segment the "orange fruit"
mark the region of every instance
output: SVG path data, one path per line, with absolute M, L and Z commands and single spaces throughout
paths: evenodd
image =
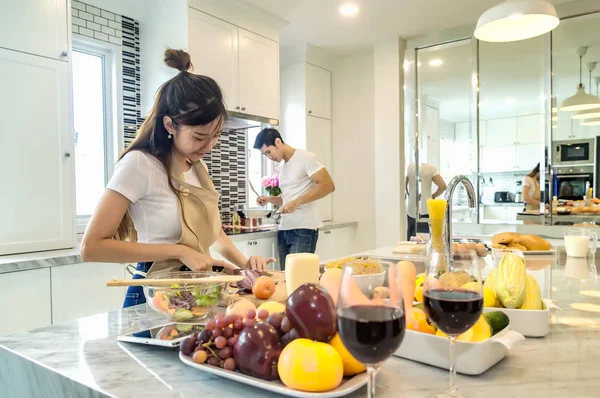
M 423 286 L 418 286 L 420 287 L 416 287 L 415 292 L 415 300 L 420 303 L 424 302 L 423 301 Z
M 343 376 L 350 376 L 358 374 L 363 372 L 366 370 L 365 366 L 352 356 L 343 343 L 338 332 L 329 342 L 329 344 L 334 347 L 340 356 L 342 360 L 343 366 Z
M 425 312 L 419 308 L 413 308 L 413 315 L 412 320 L 407 323 L 407 329 L 425 333 L 432 334 L 436 334 L 435 328 L 429 324 L 427 320 L 427 316 Z
M 311 392 L 322 392 L 331 390 L 339 386 L 342 382 L 344 369 L 342 359 L 334 347 L 326 343 L 318 342 L 307 339 L 302 338 L 291 341 L 282 351 L 278 361 L 278 372 L 281 380 L 286 386 L 297 390 Z
M 252 292 L 257 298 L 262 299 L 267 299 L 273 295 L 275 291 L 275 284 L 273 279 L 269 277 L 265 276 L 261 276 L 256 279 L 252 287 Z

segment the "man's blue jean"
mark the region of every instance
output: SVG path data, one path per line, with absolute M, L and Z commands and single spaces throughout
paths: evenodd
M 315 253 L 319 233 L 318 230 L 304 229 L 296 229 L 292 230 L 278 231 L 278 239 L 279 261 L 282 270 L 285 270 L 285 262 L 288 254 L 301 253 Z

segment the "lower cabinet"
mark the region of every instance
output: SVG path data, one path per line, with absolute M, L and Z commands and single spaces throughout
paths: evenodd
M 346 227 L 340 228 L 320 231 L 316 249 L 316 253 L 319 257 L 321 262 L 323 262 L 339 258 L 350 255 L 354 253 L 352 246 L 355 232 L 355 229 L 351 227 Z
M 122 307 L 126 289 L 125 287 L 106 287 L 106 281 L 110 279 L 126 279 L 125 265 L 112 263 L 81 263 L 69 265 L 51 267 L 52 324 L 55 324 L 95 314 L 114 310 Z
M 278 261 L 277 238 L 273 237 L 248 240 L 238 240 L 232 237 L 233 244 L 245 257 L 256 256 L 261 256 L 265 258 L 275 257 Z M 211 256 L 216 259 L 223 260 L 225 258 L 211 248 Z M 270 264 L 269 269 L 278 271 L 279 267 L 278 263 Z
M 3 304 L 2 320 L 0 324 L 0 335 L 6 335 L 51 325 L 50 276 L 50 268 L 39 269 L 0 274 L 0 300 Z

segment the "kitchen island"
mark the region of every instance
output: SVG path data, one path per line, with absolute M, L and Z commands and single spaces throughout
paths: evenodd
M 179 360 L 177 351 L 116 341 L 116 335 L 166 323 L 163 318 L 144 305 L 128 309 L 108 312 L 49 327 L 0 338 L 0 396 L 8 398 L 39 397 L 243 397 L 274 397 L 278 395 L 219 378 L 183 365 Z M 578 397 L 598 397 L 600 389 L 596 366 L 600 358 L 600 292 L 594 260 L 570 261 L 561 253 L 556 256 L 545 256 L 546 269 L 537 271 L 551 277 L 537 278 L 545 295 L 551 297 L 563 311 L 552 310 L 550 334 L 544 338 L 531 338 L 514 346 L 508 357 L 480 376 L 458 376 L 459 386 L 468 397 Z M 433 392 L 440 392 L 446 387 L 448 371 L 393 357 L 384 364 L 377 378 L 377 397 L 428 397 Z M 367 392 L 364 387 L 349 397 L 365 397 Z

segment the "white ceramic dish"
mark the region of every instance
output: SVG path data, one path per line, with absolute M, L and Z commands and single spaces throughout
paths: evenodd
M 205 364 L 196 364 L 189 358 L 180 352 L 179 357 L 183 363 L 194 368 L 225 378 L 282 395 L 301 398 L 310 398 L 314 397 L 327 398 L 341 397 L 349 394 L 357 390 L 367 384 L 367 378 L 366 371 L 351 378 L 347 378 L 342 381 L 342 384 L 335 389 L 330 391 L 317 393 L 313 392 L 306 392 L 292 389 L 287 387 L 282 383 L 278 381 L 266 381 L 234 371 L 230 371 Z
M 353 275 L 353 277 L 359 287 L 364 294 L 368 295 L 372 288 L 382 286 L 384 285 L 386 273 L 384 270 L 383 272 L 376 274 Z
M 511 329 L 527 337 L 545 337 L 549 332 L 550 315 L 549 308 L 554 307 L 553 303 L 546 299 L 542 299 L 544 310 L 530 310 L 512 309 L 489 307 L 484 307 L 484 312 L 500 311 L 509 316 Z
M 510 325 L 491 338 L 482 342 L 474 343 L 457 341 L 455 345 L 456 353 L 456 369 L 458 373 L 469 375 L 478 375 L 486 371 L 505 357 L 515 343 L 526 340 L 521 334 L 510 329 Z M 400 348 L 393 354 L 399 357 L 441 368 L 448 369 L 448 362 L 449 342 L 448 338 L 409 330 L 407 330 Z

